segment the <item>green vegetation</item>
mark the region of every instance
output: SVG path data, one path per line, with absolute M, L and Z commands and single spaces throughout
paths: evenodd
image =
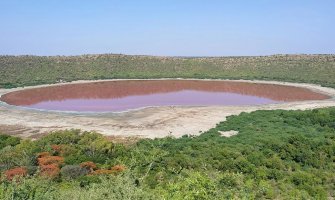
M 125 78 L 220 78 L 231 79 L 251 79 L 274 80 L 312 83 L 321 84 L 325 86 L 335 87 L 335 55 L 281 55 L 254 57 L 215 57 L 201 58 L 163 57 L 141 56 L 133 56 L 109 54 L 101 54 L 103 55 L 63 56 L 44 57 L 38 56 L 0 56 L 0 87 L 7 88 L 22 86 L 35 85 L 68 81 L 81 80 Z
M 0 199 L 141 199 L 326 199 L 335 197 L 335 108 L 326 108 L 307 111 L 259 111 L 232 116 L 212 129 L 196 137 L 186 135 L 181 138 L 143 139 L 133 145 L 127 146 L 109 141 L 104 137 L 96 133 L 81 133 L 77 130 L 71 130 L 52 133 L 36 141 L 22 140 L 18 143 L 16 138 L 7 137 L 0 145 L 0 165 L 2 173 L 2 180 L 0 184 Z M 238 135 L 227 138 L 220 136 L 220 131 L 234 130 L 239 131 Z

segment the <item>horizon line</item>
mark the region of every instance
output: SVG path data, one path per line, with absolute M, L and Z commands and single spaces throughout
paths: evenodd
M 12 57 L 29 57 L 27 56 L 36 57 L 70 57 L 91 56 L 99 56 L 106 55 L 123 56 L 127 56 L 146 57 L 154 57 L 175 58 L 214 58 L 235 57 L 261 57 L 282 56 L 335 56 L 335 53 L 314 53 L 310 54 L 306 53 L 283 53 L 273 54 L 253 55 L 232 55 L 212 56 L 178 56 L 160 55 L 140 54 L 133 54 L 113 53 L 91 53 L 87 54 L 83 54 L 63 55 L 48 55 L 28 54 L 16 54 L 18 55 L 10 54 L 0 54 L 0 57 L 7 57 L 5 56 Z

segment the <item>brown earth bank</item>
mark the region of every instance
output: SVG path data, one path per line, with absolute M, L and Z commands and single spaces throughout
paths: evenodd
M 310 100 L 294 99 L 294 93 L 291 101 L 285 103 L 254 106 L 198 106 L 194 107 L 184 106 L 174 106 L 154 107 L 120 113 L 97 113 L 93 114 L 77 113 L 55 112 L 42 111 L 26 109 L 1 103 L 0 108 L 0 132 L 6 133 L 26 138 L 37 138 L 51 131 L 67 129 L 81 129 L 87 131 L 96 131 L 111 137 L 126 138 L 134 136 L 138 137 L 155 138 L 170 136 L 180 137 L 185 134 L 199 135 L 203 131 L 205 131 L 213 127 L 218 123 L 225 120 L 228 115 L 235 115 L 244 112 L 249 112 L 262 109 L 264 110 L 283 109 L 289 110 L 308 109 L 335 106 L 335 89 L 318 86 L 319 85 L 291 83 L 271 81 L 248 81 L 240 80 L 236 81 L 229 81 L 230 85 L 224 89 L 228 90 L 239 85 L 249 85 L 254 82 L 253 87 L 260 87 L 271 88 L 275 83 L 277 88 L 282 88 L 278 90 L 279 94 L 287 91 L 292 86 L 303 93 L 312 93 L 314 100 Z M 28 92 L 35 90 L 45 90 L 47 85 L 30 87 L 10 89 L 0 89 L 0 95 L 6 97 L 7 93 L 18 94 Z M 66 83 L 51 85 L 56 87 L 61 85 L 70 88 L 79 83 L 88 83 L 107 82 L 105 81 L 78 81 L 71 83 Z M 125 95 L 136 92 L 136 90 L 130 90 L 124 94 L 122 90 L 118 95 Z M 124 80 L 112 80 L 116 85 L 125 83 Z M 175 80 L 175 89 L 178 88 L 178 84 L 185 84 L 185 82 Z M 201 80 L 203 82 L 217 81 L 219 86 L 222 82 L 221 80 Z M 148 84 L 150 91 L 161 89 L 154 87 L 151 88 Z M 258 91 L 250 89 L 249 91 L 253 92 Z M 274 98 L 280 98 L 280 94 Z M 47 96 L 42 96 L 42 98 L 47 98 Z M 200 80 L 191 80 L 199 82 Z

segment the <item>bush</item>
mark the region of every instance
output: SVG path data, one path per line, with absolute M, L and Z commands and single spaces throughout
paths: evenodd
M 13 181 L 9 183 L 4 182 L 0 184 L 0 199 L 3 200 L 50 200 L 59 199 L 59 190 L 56 188 L 54 183 L 48 180 L 44 180 L 32 178 L 32 179 L 28 178 L 30 179 L 24 179 L 20 180 L 20 182 Z
M 58 177 L 60 173 L 60 169 L 58 165 L 56 164 L 50 164 L 48 165 L 44 165 L 40 166 L 40 175 L 43 177 L 47 178 L 54 179 Z
M 8 181 L 12 181 L 15 178 L 21 178 L 25 176 L 27 176 L 27 169 L 23 167 L 16 167 L 18 168 L 9 169 L 11 170 L 6 170 L 4 173 L 5 176 Z
M 94 171 L 90 174 L 93 175 L 105 175 L 114 174 L 115 172 L 116 171 L 105 169 L 100 169 L 95 171 Z
M 51 148 L 55 156 L 56 155 L 61 155 L 63 153 L 63 149 L 62 145 L 51 145 Z
M 125 170 L 127 168 L 125 166 L 121 165 L 116 165 L 112 167 L 111 170 L 117 172 L 121 172 Z
M 47 157 L 52 155 L 48 152 L 41 152 L 37 154 L 37 158 L 42 158 Z
M 0 149 L 1 149 L 7 146 L 14 146 L 20 143 L 20 138 L 14 137 L 7 135 L 1 135 L 0 133 Z
M 38 169 L 38 167 L 36 166 L 28 166 L 26 167 L 28 175 L 32 176 L 35 175 Z
M 95 176 L 81 176 L 83 177 L 79 177 L 78 180 L 80 183 L 80 187 L 86 187 L 92 184 L 93 183 L 101 183 L 101 179 L 99 177 Z
M 38 163 L 40 166 L 45 165 L 47 165 L 54 164 L 58 166 L 64 163 L 64 158 L 59 156 L 46 156 L 44 157 L 38 158 Z
M 84 162 L 80 164 L 80 167 L 87 169 L 88 171 L 92 172 L 97 169 L 97 167 L 95 163 L 90 161 L 86 162 Z
M 63 131 L 56 131 L 49 134 L 37 141 L 42 146 L 52 145 L 69 144 L 76 144 L 80 139 L 80 130 L 67 130 Z
M 134 178 L 126 174 L 121 176 L 117 176 L 89 178 L 84 177 L 87 180 L 93 181 L 87 186 L 81 188 L 79 187 L 74 190 L 61 190 L 58 199 L 87 199 L 91 200 L 112 199 L 122 199 L 128 200 L 132 199 L 145 200 L 149 200 L 164 199 L 153 192 L 149 192 L 140 187 L 137 187 L 134 183 Z M 97 181 L 97 183 L 93 182 Z
M 82 176 L 87 175 L 89 171 L 85 168 L 80 167 L 82 166 L 76 165 L 67 165 L 62 168 L 61 169 L 61 176 L 65 178 L 66 179 L 75 179 Z

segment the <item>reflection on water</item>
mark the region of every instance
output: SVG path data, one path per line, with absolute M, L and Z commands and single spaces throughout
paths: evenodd
M 307 89 L 289 86 L 223 81 L 164 80 L 144 80 L 142 81 L 112 81 L 78 84 L 73 84 L 40 88 L 36 89 L 29 89 L 6 94 L 1 99 L 9 104 L 41 109 L 69 111 L 120 111 L 150 106 L 179 105 L 202 105 L 206 106 L 211 105 L 254 105 L 274 103 L 284 101 L 319 100 L 328 98 L 328 96 L 313 92 Z

